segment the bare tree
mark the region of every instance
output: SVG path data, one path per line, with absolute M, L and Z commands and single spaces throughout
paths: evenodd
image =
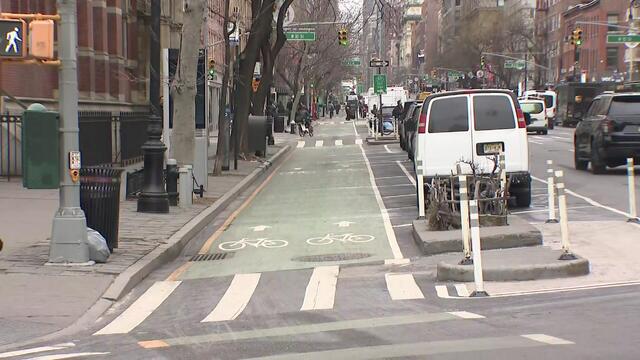
M 224 65 L 221 89 L 218 124 L 219 133 L 216 153 L 215 164 L 212 172 L 215 177 L 221 174 L 225 151 L 228 149 L 229 135 L 229 120 L 226 116 L 226 110 L 228 87 L 231 69 L 231 53 L 229 41 L 230 34 L 229 30 L 230 18 L 230 1 L 225 1 L 224 12 L 223 16 L 224 20 L 223 26 L 224 44 L 225 53 L 224 58 Z

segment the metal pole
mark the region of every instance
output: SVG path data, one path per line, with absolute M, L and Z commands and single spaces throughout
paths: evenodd
M 481 249 L 478 208 L 478 201 L 475 199 L 470 201 L 470 223 L 472 244 L 473 256 L 474 277 L 475 289 L 470 295 L 470 297 L 481 297 L 488 296 L 488 294 L 484 289 L 482 268 Z
M 629 222 L 640 223 L 640 219 L 638 218 L 636 204 L 635 184 L 634 163 L 633 158 L 627 158 L 628 187 L 629 197 Z
M 548 200 L 548 218 L 545 223 L 559 223 L 556 217 L 555 204 L 555 182 L 553 166 L 553 160 L 547 160 L 547 172 L 548 176 L 547 180 Z
M 557 181 L 558 199 L 559 205 L 560 219 L 561 233 L 562 247 L 563 253 L 558 260 L 572 260 L 576 259 L 576 256 L 572 254 L 570 250 L 568 221 L 567 207 L 565 191 L 565 187 L 563 179 L 563 171 L 556 171 L 555 174 Z
M 524 77 L 524 91 L 526 92 L 528 88 L 527 89 L 528 83 L 528 53 L 525 53 L 525 58 Z
M 76 0 L 58 0 L 57 6 L 60 19 L 58 26 L 58 54 L 61 64 L 59 70 L 59 90 L 60 96 L 59 103 L 61 123 L 60 171 L 59 208 L 53 219 L 49 256 L 49 263 L 86 263 L 90 260 L 87 242 L 86 216 L 80 206 L 80 185 L 77 178 L 73 181 L 71 175 L 69 155 L 73 152 L 79 153 L 77 56 L 77 15 Z
M 461 228 L 463 239 L 463 250 L 464 258 L 460 261 L 459 265 L 469 265 L 473 263 L 473 260 L 471 259 L 470 242 L 469 207 L 468 188 L 466 175 L 459 175 L 460 208 L 461 220 Z
M 237 107 L 235 102 L 235 98 L 237 94 L 240 60 L 241 36 L 238 36 L 238 43 L 236 47 L 236 61 L 234 65 L 234 85 L 233 89 L 234 93 L 234 110 L 233 133 L 234 155 L 234 170 L 238 169 L 239 139 L 238 133 L 239 129 L 237 119 Z

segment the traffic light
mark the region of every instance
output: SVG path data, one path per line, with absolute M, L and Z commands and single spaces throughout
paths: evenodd
M 343 28 L 344 29 L 342 29 L 338 31 L 338 35 L 339 45 L 344 46 L 348 46 L 348 41 L 347 34 L 348 36 L 347 30 Z
M 209 60 L 208 69 L 208 80 L 214 80 L 215 72 L 215 60 L 211 59 Z
M 486 59 L 484 55 L 482 55 L 480 60 L 480 64 L 483 69 L 485 67 Z
M 582 36 L 583 32 L 582 29 L 578 28 L 574 30 L 573 30 L 571 35 L 570 40 L 571 45 L 577 46 L 581 46 L 582 44 Z

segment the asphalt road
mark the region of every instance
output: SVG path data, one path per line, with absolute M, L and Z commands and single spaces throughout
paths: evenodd
M 95 325 L 69 338 L 59 339 L 57 348 L 36 348 L 57 343 L 53 342 L 19 350 L 32 354 L 0 354 L 0 358 L 23 359 L 49 355 L 40 359 L 81 358 L 138 359 L 372 359 L 459 359 L 466 355 L 479 359 L 639 359 L 637 346 L 640 327 L 640 287 L 632 286 L 513 297 L 458 300 L 437 297 L 432 267 L 424 264 L 412 239 L 410 223 L 417 215 L 411 162 L 397 144 L 372 146 L 361 143 L 367 132 L 340 117 L 317 124 L 314 138 L 292 138 L 295 149 L 266 182 L 238 199 L 235 205 L 203 231 L 179 259 L 157 271 L 113 307 Z M 571 219 L 609 218 L 620 219 L 624 216 L 609 209 L 626 211 L 625 178 L 617 170 L 598 176 L 572 170 L 569 129 L 556 129 L 546 136 L 531 136 L 531 166 L 534 177 L 546 179 L 546 159 L 552 159 L 565 173 L 569 189 L 586 198 L 569 197 Z M 517 211 L 532 222 L 545 221 L 546 185 L 536 181 L 533 207 Z M 196 254 L 220 254 L 207 261 L 188 261 Z

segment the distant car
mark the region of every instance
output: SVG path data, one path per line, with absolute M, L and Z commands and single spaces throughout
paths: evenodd
M 422 106 L 422 103 L 415 103 L 411 110 L 411 117 L 407 116 L 405 121 L 407 141 L 407 148 L 408 158 L 414 161 L 415 157 L 414 155 L 415 151 L 415 136 L 417 131 L 420 114 Z
M 545 100 L 529 99 L 525 99 L 523 100 L 519 100 L 520 106 L 523 112 L 530 115 L 530 122 L 527 123 L 527 132 L 535 132 L 539 134 L 548 134 L 549 123 L 548 119 L 546 115 Z
M 409 116 L 408 112 L 412 105 L 416 103 L 416 100 L 407 100 L 403 105 L 403 111 L 398 121 L 398 131 L 400 138 L 400 145 L 403 150 L 406 150 L 406 133 L 404 125 L 405 119 Z
M 511 195 L 515 196 L 516 204 L 521 207 L 528 207 L 531 202 L 531 176 L 529 170 L 529 156 L 525 117 L 514 94 L 507 90 L 472 90 L 454 91 L 435 94 L 428 97 L 421 108 L 415 142 L 415 158 L 422 161 L 427 182 L 431 179 L 440 176 L 448 176 L 456 171 L 456 165 L 461 161 L 472 161 L 481 172 L 490 172 L 494 165 L 492 161 L 496 154 L 503 152 L 506 158 L 506 169 Z
M 627 158 L 632 158 L 636 161 L 640 161 L 640 93 L 605 93 L 595 97 L 582 120 L 578 124 L 574 136 L 574 146 L 575 168 L 579 170 L 586 170 L 590 162 L 593 174 L 600 174 L 605 172 L 607 166 L 613 167 L 625 164 Z
M 555 124 L 558 100 L 556 92 L 551 90 L 529 90 L 524 92 L 524 97 L 538 97 L 544 100 L 546 109 L 546 115 L 549 120 L 548 127 L 549 129 L 553 129 Z

